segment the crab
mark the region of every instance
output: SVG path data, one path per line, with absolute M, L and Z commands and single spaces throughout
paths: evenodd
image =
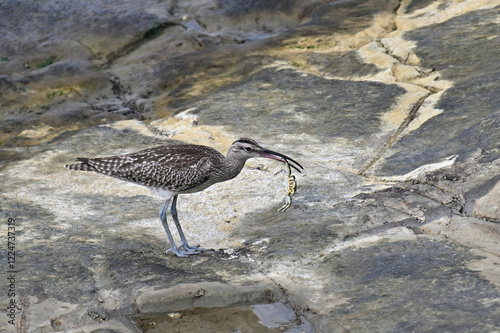
M 277 210 L 280 212 L 285 212 L 291 205 L 292 201 L 292 197 L 295 193 L 297 188 L 297 183 L 294 176 L 291 174 L 291 170 L 290 166 L 286 160 L 285 161 L 286 169 L 281 170 L 282 173 L 283 171 L 284 177 L 284 183 L 283 183 L 286 194 L 285 200 L 285 204 L 280 208 Z M 281 172 L 276 173 L 277 174 Z

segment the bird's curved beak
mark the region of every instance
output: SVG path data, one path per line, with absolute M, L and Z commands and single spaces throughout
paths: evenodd
M 259 153 L 261 157 L 273 159 L 284 163 L 287 162 L 289 165 L 300 173 L 303 168 L 300 164 L 291 158 L 287 156 L 280 153 L 276 152 L 266 149 L 262 148 Z

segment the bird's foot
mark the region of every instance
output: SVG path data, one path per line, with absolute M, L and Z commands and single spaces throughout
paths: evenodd
M 190 255 L 202 253 L 199 251 L 192 251 L 188 250 L 184 251 L 178 249 L 181 247 L 177 248 L 174 248 L 172 247 L 166 251 L 166 255 L 167 254 L 170 252 L 174 253 L 176 256 L 181 257 L 187 257 Z
M 211 251 L 212 249 L 201 248 L 200 246 L 190 246 L 186 243 L 182 243 L 184 244 L 181 244 L 180 248 L 184 248 L 188 253 L 194 253 L 192 252 L 200 253 L 204 251 Z

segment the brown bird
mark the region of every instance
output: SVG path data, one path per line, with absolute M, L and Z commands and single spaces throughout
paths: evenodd
M 178 219 L 176 207 L 178 195 L 188 193 L 200 192 L 214 184 L 235 178 L 240 173 L 247 159 L 255 157 L 262 157 L 277 160 L 288 164 L 299 172 L 303 168 L 299 163 L 287 156 L 261 147 L 258 143 L 251 139 L 245 138 L 240 138 L 231 145 L 225 157 L 215 149 L 201 145 L 184 144 L 180 145 L 165 145 L 128 154 L 99 158 L 76 158 L 82 163 L 65 165 L 66 169 L 82 171 L 92 171 L 148 187 L 153 193 L 167 199 L 160 212 L 160 218 L 167 234 L 171 247 L 167 252 L 171 251 L 178 256 L 186 256 L 208 250 L 197 246 L 189 246 L 185 237 Z M 167 223 L 166 212 L 171 199 L 170 212 L 181 238 L 181 245 L 177 248 Z

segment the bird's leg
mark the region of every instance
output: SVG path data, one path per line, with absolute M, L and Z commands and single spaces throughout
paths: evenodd
M 161 211 L 160 212 L 160 218 L 167 234 L 171 247 L 171 248 L 166 251 L 167 254 L 170 250 L 171 251 L 175 254 L 180 257 L 184 257 L 189 255 L 187 254 L 192 254 L 192 252 L 180 251 L 178 247 L 176 245 L 174 241 L 171 233 L 167 223 L 166 213 L 168 205 L 171 199 L 167 199 Z
M 178 195 L 174 195 L 170 211 L 175 224 L 179 233 L 179 235 L 181 239 L 181 243 L 180 247 L 184 248 L 186 251 L 185 253 L 193 254 L 198 253 L 200 253 L 200 251 L 209 251 L 209 249 L 202 248 L 198 246 L 189 246 L 185 237 L 179 221 L 176 208 L 177 200 Z

